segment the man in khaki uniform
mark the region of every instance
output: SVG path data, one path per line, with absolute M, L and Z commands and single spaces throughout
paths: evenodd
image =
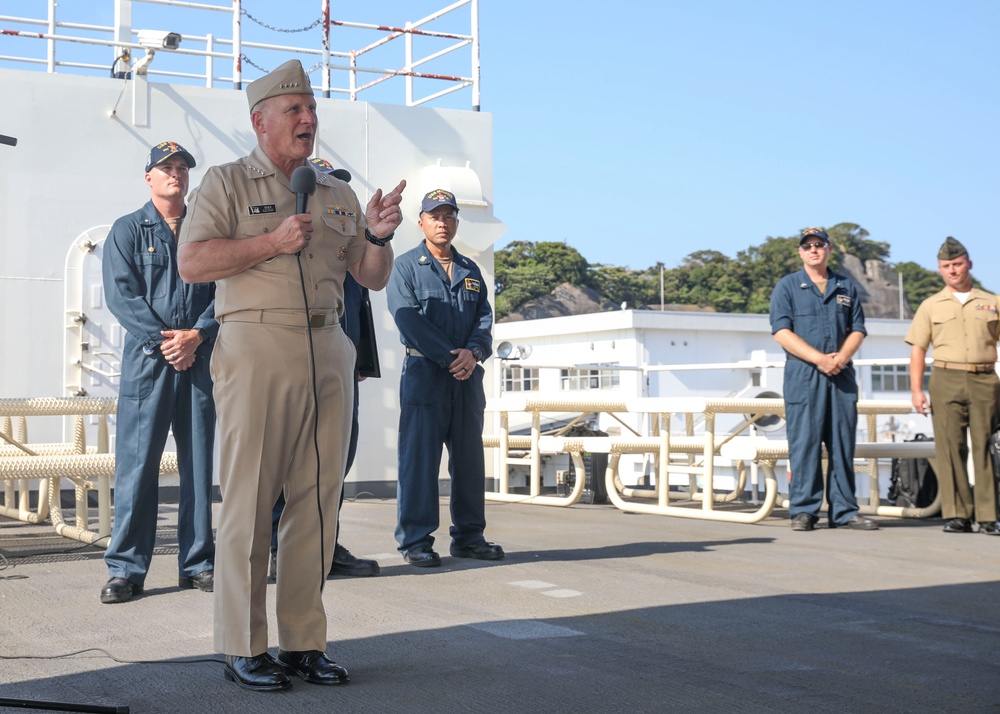
M 979 521 L 979 532 L 999 536 L 996 483 L 993 475 L 987 439 L 1000 419 L 1000 380 L 995 370 L 1000 323 L 1000 299 L 995 295 L 972 287 L 972 263 L 963 244 L 949 236 L 938 252 L 939 271 L 946 284 L 945 289 L 925 300 L 918 309 L 905 340 L 911 345 L 910 380 L 913 406 L 921 413 L 931 412 L 935 438 L 936 470 L 942 501 L 942 515 L 947 521 L 943 530 L 950 533 L 973 532 L 972 520 Z M 929 384 L 930 402 L 924 392 L 922 382 L 928 345 L 933 345 L 933 366 Z M 967 466 L 968 457 L 967 432 L 971 443 L 975 482 L 974 494 L 969 484 Z
M 215 648 L 226 655 L 225 677 L 245 688 L 264 691 L 289 688 L 291 672 L 312 683 L 336 684 L 348 681 L 347 671 L 326 657 L 327 625 L 321 591 L 334 554 L 338 502 L 344 473 L 353 402 L 355 349 L 340 327 L 345 272 L 350 271 L 361 285 L 378 291 L 387 284 L 394 256 L 388 242 L 402 219 L 399 206 L 405 181 L 384 197 L 380 188 L 365 208 L 345 181 L 317 172 L 315 193 L 308 202 L 308 213 L 296 214 L 296 196 L 289 181 L 295 169 L 308 165 L 318 130 L 316 102 L 306 74 L 296 59 L 248 85 L 246 92 L 258 145 L 246 158 L 210 168 L 190 203 L 179 250 L 179 273 L 188 282 L 217 281 L 216 316 L 221 325 L 211 364 L 221 439 L 221 507 L 218 520 L 215 589 Z M 275 659 L 267 651 L 266 583 L 271 535 L 271 509 L 282 491 L 287 501 L 278 532 L 280 551 L 291 555 L 279 560 L 276 597 L 279 651 Z

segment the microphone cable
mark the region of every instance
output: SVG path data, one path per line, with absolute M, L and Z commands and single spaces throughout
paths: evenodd
M 325 566 L 325 528 L 321 492 L 321 475 L 322 471 L 321 458 L 318 441 L 319 408 L 318 384 L 315 352 L 309 304 L 300 250 L 296 254 L 302 292 L 308 341 L 314 414 L 313 419 L 313 444 L 316 460 L 316 497 L 319 526 L 321 569 L 320 591 L 321 595 L 325 586 L 327 573 Z M 316 190 L 316 174 L 312 166 L 302 165 L 295 169 L 290 178 L 290 186 L 296 197 L 296 214 L 307 213 L 308 199 Z
M 308 299 L 301 259 L 301 253 L 296 254 L 305 313 L 310 363 L 312 396 L 314 409 L 312 431 L 314 451 L 316 459 L 316 499 L 319 524 L 321 565 L 320 593 L 324 590 L 326 580 L 325 555 L 325 531 L 321 492 L 321 460 L 318 442 L 318 433 L 319 405 L 316 362 Z

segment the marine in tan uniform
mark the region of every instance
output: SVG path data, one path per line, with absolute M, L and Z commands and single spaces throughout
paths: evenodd
M 246 90 L 258 146 L 245 158 L 209 169 L 189 206 L 179 249 L 179 272 L 187 282 L 217 281 L 216 316 L 221 326 L 211 363 L 221 439 L 220 504 L 215 573 L 215 648 L 226 655 L 225 677 L 250 690 L 275 690 L 290 687 L 289 672 L 313 683 L 336 684 L 347 681 L 347 671 L 327 657 L 327 625 L 321 590 L 333 559 L 338 504 L 346 460 L 353 402 L 355 349 L 340 327 L 345 272 L 350 271 L 361 285 L 378 291 L 387 284 L 394 256 L 388 242 L 402 219 L 399 206 L 405 181 L 387 195 L 378 190 L 365 208 L 345 181 L 317 172 L 315 193 L 309 200 L 307 213 L 296 215 L 296 198 L 289 181 L 295 169 L 308 165 L 318 130 L 316 102 L 302 65 L 294 59 L 249 85 Z M 273 505 L 282 491 L 287 499 L 278 534 L 280 551 L 290 555 L 279 560 L 275 600 L 279 650 L 275 659 L 268 652 L 266 585 Z
M 906 337 L 911 346 L 910 379 L 913 406 L 921 413 L 931 412 L 935 438 L 936 469 L 942 500 L 942 515 L 947 521 L 943 529 L 948 533 L 973 532 L 973 521 L 979 522 L 979 532 L 991 535 L 1000 535 L 997 522 L 997 493 L 988 448 L 989 435 L 1000 419 L 1000 380 L 995 370 L 1000 323 L 1000 300 L 996 295 L 973 287 L 970 273 L 972 262 L 964 246 L 949 236 L 938 252 L 939 271 L 946 284 L 945 289 L 925 300 L 919 307 Z M 932 346 L 933 365 L 929 385 L 930 401 L 924 393 L 922 382 L 928 346 Z M 976 486 L 970 489 L 968 477 L 969 440 Z

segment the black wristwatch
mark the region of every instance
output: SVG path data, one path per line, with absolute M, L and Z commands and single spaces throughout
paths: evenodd
M 394 238 L 394 232 L 383 238 L 379 238 L 373 235 L 366 226 L 365 231 L 365 238 L 370 242 L 378 246 L 383 247 Z
M 198 333 L 203 343 L 207 343 L 210 341 L 210 337 L 206 330 L 202 329 L 198 329 Z
M 485 359 L 485 355 L 482 349 L 477 345 L 473 345 L 470 349 L 476 361 L 482 363 Z

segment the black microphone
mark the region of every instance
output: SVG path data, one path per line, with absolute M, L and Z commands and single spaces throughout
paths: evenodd
M 296 193 L 296 214 L 303 214 L 307 212 L 308 197 L 312 195 L 315 191 L 316 185 L 316 177 L 315 170 L 309 166 L 301 166 L 293 171 L 290 182 L 291 188 Z

